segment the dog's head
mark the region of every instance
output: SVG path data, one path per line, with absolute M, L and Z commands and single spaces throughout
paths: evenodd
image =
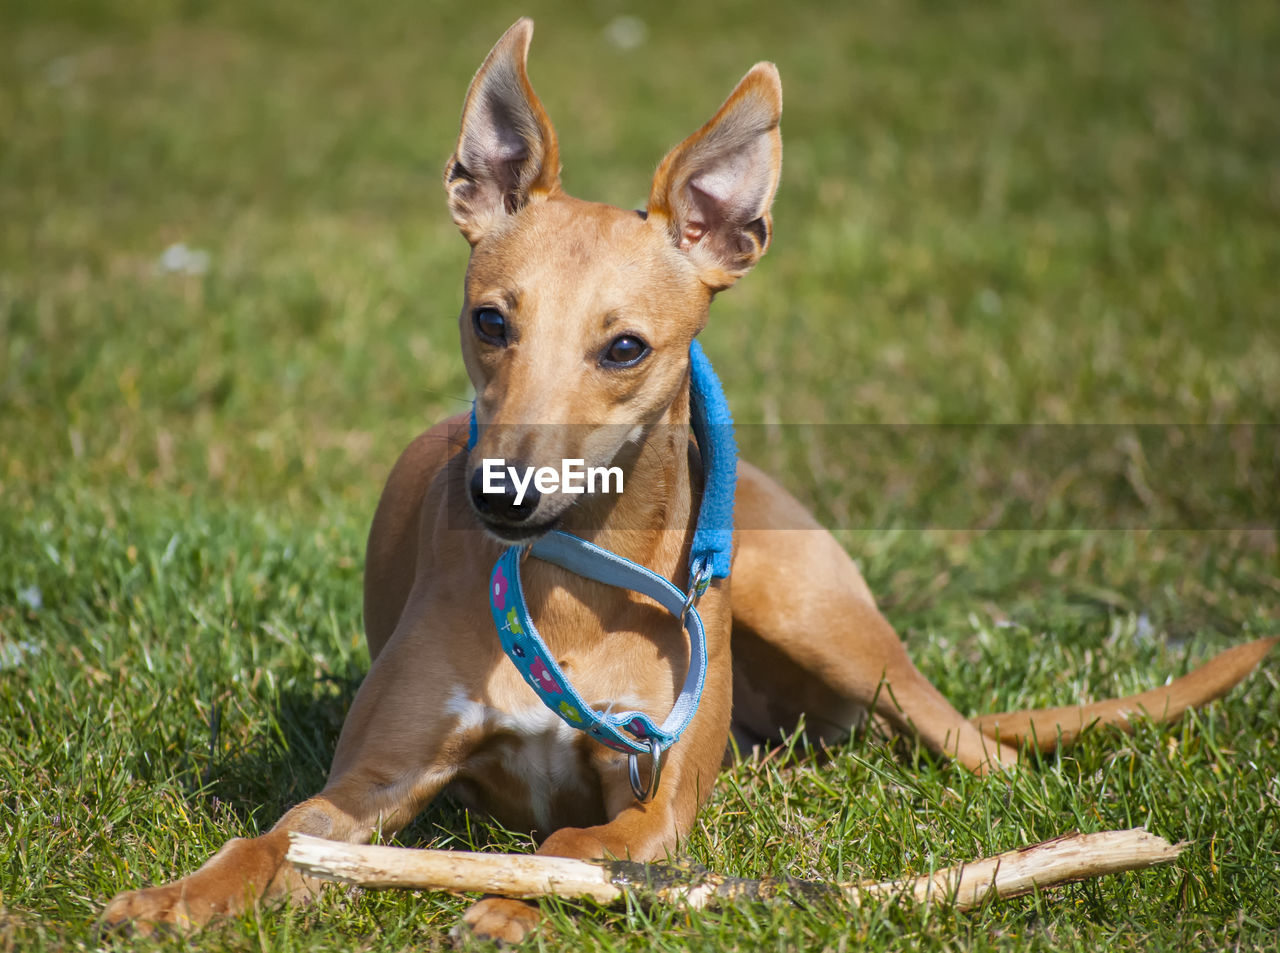
M 522 18 L 499 40 L 474 77 L 464 104 L 460 137 L 444 174 L 451 215 L 472 247 L 460 324 L 463 358 L 475 389 L 480 439 L 471 454 L 472 504 L 489 530 L 508 542 L 531 539 L 551 528 L 579 496 L 530 482 L 518 493 L 520 474 L 547 467 L 562 472 L 564 460 L 580 461 L 584 470 L 617 466 L 624 471 L 655 426 L 687 423 L 688 349 L 705 322 L 711 298 L 747 272 L 765 252 L 772 234 L 769 210 L 779 180 L 781 87 L 775 66 L 759 63 L 746 74 L 713 118 L 664 157 L 654 177 L 647 208 L 642 213 L 574 199 L 561 191 L 557 134 L 528 79 L 526 63 L 533 22 Z

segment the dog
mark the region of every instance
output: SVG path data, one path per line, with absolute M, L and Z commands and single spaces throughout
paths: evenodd
M 269 897 L 303 898 L 316 887 L 284 861 L 291 831 L 351 842 L 401 829 L 445 790 L 540 839 L 538 853 L 577 858 L 663 858 L 689 832 L 731 746 L 782 738 L 798 725 L 852 727 L 869 714 L 978 773 L 1016 766 L 1022 746 L 1052 750 L 1095 722 L 1124 726 L 1132 714 L 1167 720 L 1223 694 L 1250 671 L 1278 639 L 1239 645 L 1165 687 L 1117 701 L 966 719 L 917 671 L 848 554 L 784 489 L 750 464 L 728 465 L 738 529 L 720 535 L 718 573 L 696 562 L 703 501 L 724 490 L 708 445 L 690 436 L 696 337 L 707 322 L 711 300 L 748 272 L 771 244 L 770 208 L 781 174 L 781 84 L 773 64 L 754 65 L 709 122 L 673 149 L 656 169 L 646 209 L 636 212 L 578 200 L 561 191 L 557 135 L 526 74 L 533 23 L 521 19 L 501 38 L 480 67 L 465 98 L 459 139 L 444 176 L 451 216 L 471 247 L 460 325 L 462 355 L 476 394 L 473 413 L 443 422 L 414 440 L 394 465 L 372 522 L 365 569 L 364 618 L 372 664 L 344 723 L 327 785 L 260 837 L 230 841 L 194 873 L 171 884 L 119 894 L 104 910 L 104 924 L 193 928 Z M 495 632 L 523 631 L 517 617 L 501 615 L 519 582 L 526 626 L 545 632 L 547 658 L 588 708 L 627 708 L 654 725 L 683 703 L 690 670 L 706 668 L 674 744 L 607 744 L 546 708 L 534 687 L 543 677 L 512 665 Z M 566 534 L 666 581 L 681 581 L 675 607 L 537 557 L 540 541 Z M 468 909 L 464 924 L 476 936 L 516 943 L 537 926 L 538 910 L 525 902 L 489 896 Z M 573 494 L 527 475 L 566 460 L 619 471 L 623 492 Z M 508 579 L 493 567 L 505 565 L 523 579 Z M 519 465 L 489 470 L 496 459 Z

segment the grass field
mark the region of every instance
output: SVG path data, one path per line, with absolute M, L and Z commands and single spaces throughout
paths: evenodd
M 9 0 L 0 9 L 0 951 L 94 948 L 93 920 L 112 893 L 191 870 L 228 837 L 254 834 L 321 785 L 344 712 L 365 669 L 359 582 L 367 524 L 390 463 L 412 435 L 469 400 L 455 326 L 467 248 L 448 219 L 439 182 L 468 80 L 492 41 L 522 12 L 538 19 L 530 72 L 559 130 L 572 193 L 636 207 L 664 150 L 705 120 L 751 62 L 772 58 L 783 73 L 785 162 L 773 248 L 755 273 L 717 302 L 704 341 L 729 395 L 743 429 L 748 448 L 840 530 L 921 667 L 964 712 L 1060 703 L 1145 688 L 1232 643 L 1280 632 L 1276 428 L 1280 418 L 1280 8 L 1274 3 L 646 3 L 457 4 L 138 0 Z M 553 906 L 541 947 L 567 950 L 1276 949 L 1280 917 L 1280 661 L 1274 658 L 1226 700 L 1169 728 L 1096 734 L 1009 777 L 978 779 L 907 744 L 859 736 L 820 766 L 790 754 L 728 771 L 686 850 L 723 873 L 853 879 L 915 873 L 1074 830 L 1138 826 L 1193 845 L 1173 867 L 1083 884 L 963 914 L 894 905 L 851 911 L 754 906 L 704 914 Z M 201 934 L 201 950 L 439 949 L 467 900 L 335 891 L 305 911 L 264 910 Z M 1099 426 L 1089 446 L 1120 475 L 1064 510 L 1037 481 L 1016 518 L 986 512 L 1005 503 L 996 476 L 1027 466 L 1009 426 Z M 527 840 L 441 803 L 400 838 L 404 844 L 525 849 Z M 1160 425 L 1155 435 L 1246 434 L 1195 467 L 1133 450 L 1133 424 Z M 823 431 L 880 440 L 882 424 L 909 425 L 914 438 L 836 452 Z

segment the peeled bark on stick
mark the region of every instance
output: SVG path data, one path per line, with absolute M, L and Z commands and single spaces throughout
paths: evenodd
M 720 900 L 780 899 L 801 902 L 824 901 L 859 905 L 867 901 L 902 896 L 972 909 L 990 898 L 1011 897 L 1066 883 L 1167 863 L 1179 856 L 1186 843 L 1173 844 L 1142 829 L 1083 834 L 1076 833 L 941 870 L 927 876 L 875 883 L 836 884 L 788 879 L 750 880 L 726 877 L 697 868 L 621 861 L 590 862 L 554 857 L 427 850 L 341 843 L 293 833 L 287 859 L 305 874 L 369 888 L 401 888 L 488 893 L 521 898 L 552 896 L 590 899 L 605 905 L 629 896 L 643 903 L 682 903 L 699 908 Z

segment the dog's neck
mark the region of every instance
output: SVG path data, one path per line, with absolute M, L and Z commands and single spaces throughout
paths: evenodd
M 647 427 L 640 441 L 626 445 L 616 461 L 623 471 L 623 492 L 615 496 L 594 496 L 586 499 L 567 512 L 561 528 L 669 578 L 678 579 L 696 517 L 696 494 L 701 490 L 702 476 L 697 454 L 690 451 L 690 396 L 687 382 L 657 424 Z

